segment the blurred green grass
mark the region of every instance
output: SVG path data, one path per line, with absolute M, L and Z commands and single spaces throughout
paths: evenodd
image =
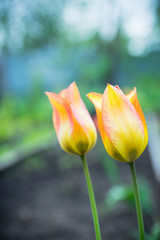
M 0 132 L 0 153 L 1 155 L 12 149 L 16 148 L 18 146 L 22 146 L 27 143 L 35 141 L 36 138 L 40 142 L 43 137 L 49 132 L 51 132 L 52 122 L 52 109 L 46 97 L 43 92 L 35 99 L 35 97 L 19 96 L 9 95 L 5 95 L 1 101 L 0 110 L 1 117 Z M 54 133 L 54 128 L 52 128 L 52 129 Z

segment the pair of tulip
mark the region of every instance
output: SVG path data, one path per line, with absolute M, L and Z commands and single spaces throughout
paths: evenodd
M 136 89 L 135 89 L 125 96 L 118 86 L 113 86 L 108 84 L 103 94 L 93 93 L 88 93 L 88 97 L 94 105 L 96 109 L 99 130 L 105 147 L 110 156 L 117 160 L 125 162 L 133 162 L 141 155 L 147 145 L 148 139 L 147 127 L 144 116 L 137 97 Z M 54 93 L 46 92 L 52 105 L 54 110 L 53 121 L 58 139 L 61 146 L 65 151 L 72 154 L 83 155 L 85 154 L 93 148 L 96 142 L 97 138 L 96 130 L 93 122 L 81 98 L 75 82 L 74 82 L 66 89 L 61 91 L 58 95 Z
M 99 130 L 106 150 L 112 158 L 120 161 L 129 163 L 131 172 L 135 195 L 137 214 L 139 229 L 140 239 L 145 240 L 142 212 L 134 164 L 134 162 L 142 153 L 145 149 L 148 141 L 148 132 L 144 116 L 137 97 L 136 88 L 126 95 L 121 90 L 118 86 L 113 86 L 108 83 L 103 95 L 98 93 L 89 93 L 87 96 L 94 105 L 96 110 Z M 95 126 L 81 98 L 75 82 L 73 82 L 68 88 L 63 90 L 58 94 L 47 92 L 46 93 L 54 109 L 53 120 L 54 125 L 59 143 L 64 150 L 69 153 L 79 155 L 82 160 L 88 189 L 92 212 L 96 237 L 97 240 L 101 240 L 98 216 L 96 206 L 92 185 L 87 164 L 85 157 L 85 154 L 93 148 L 97 139 L 97 135 Z

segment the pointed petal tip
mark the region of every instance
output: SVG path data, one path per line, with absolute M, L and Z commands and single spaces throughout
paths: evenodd
M 68 91 L 69 92 L 74 95 L 74 94 L 78 92 L 79 94 L 79 91 L 75 81 L 71 83 L 66 90 L 68 95 Z
M 73 81 L 72 84 L 76 85 L 76 83 L 77 82 Z
M 86 95 L 90 100 L 90 96 L 92 95 L 92 92 L 88 93 Z
M 87 94 L 86 95 L 91 102 L 93 102 L 93 99 L 96 97 L 94 96 L 98 94 L 94 92 L 91 92 Z
M 107 82 L 107 86 L 105 90 L 114 91 L 114 90 L 116 87 L 108 83 Z
M 126 95 L 126 96 L 132 103 L 132 99 L 136 97 L 137 99 L 137 91 L 135 86 L 133 90 L 132 90 L 127 94 Z
M 76 82 L 74 80 L 69 86 L 77 87 Z
M 107 85 L 106 89 L 109 89 L 111 86 L 108 82 Z
M 52 92 L 46 92 L 48 91 L 44 92 L 46 96 L 47 94 L 48 98 L 52 97 L 52 98 L 57 95 L 58 94 L 56 94 Z
M 107 87 L 115 87 L 111 84 L 107 83 Z
M 115 85 L 116 88 L 120 90 L 120 87 L 117 85 Z
M 110 92 L 114 91 L 114 88 L 116 88 L 112 85 L 108 83 L 107 82 L 107 86 L 104 91 L 104 95 L 106 92 Z
M 107 83 L 107 87 L 110 88 L 114 89 L 115 88 L 119 89 L 120 91 L 120 87 L 117 85 L 114 86 L 114 85 Z
M 48 96 L 50 95 L 50 92 L 45 91 L 44 94 Z
M 107 86 L 104 92 L 104 93 L 108 92 L 109 93 L 118 93 L 116 92 L 121 91 L 120 87 L 117 85 L 113 86 L 112 84 L 107 83 Z

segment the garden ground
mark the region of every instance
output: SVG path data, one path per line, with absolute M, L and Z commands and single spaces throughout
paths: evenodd
M 53 151 L 45 153 L 35 159 L 27 159 L 20 164 L 0 174 L 0 240 L 84 240 L 95 239 L 90 207 L 83 171 L 80 160 L 78 157 L 68 155 L 57 146 Z M 106 193 L 112 185 L 108 178 L 94 149 L 87 157 L 95 194 L 100 220 L 102 239 L 119 240 L 133 240 L 137 230 L 137 223 L 135 210 L 131 208 L 123 202 L 119 203 L 110 213 L 106 213 L 104 205 L 104 198 Z M 160 209 L 159 201 L 160 197 L 160 189 L 158 184 L 155 180 L 153 174 L 147 149 L 140 159 L 136 161 L 136 166 L 138 178 L 143 176 L 149 181 L 152 193 L 154 203 L 152 213 L 144 213 L 145 232 L 150 232 L 154 222 L 158 220 Z M 131 182 L 130 172 L 127 164 L 117 162 L 121 180 L 118 184 L 127 184 Z M 70 158 L 72 163 L 70 167 Z

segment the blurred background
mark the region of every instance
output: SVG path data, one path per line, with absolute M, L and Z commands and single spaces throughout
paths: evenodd
M 61 150 L 58 144 L 52 123 L 52 109 L 44 91 L 58 92 L 67 87 L 71 82 L 76 81 L 83 100 L 91 114 L 95 117 L 94 107 L 86 97 L 87 93 L 92 91 L 103 93 L 107 83 L 118 84 L 126 94 L 136 86 L 139 100 L 147 120 L 150 138 L 148 147 L 140 159 L 136 162 L 141 194 L 147 240 L 160 240 L 160 162 L 159 158 L 160 138 L 160 8 L 160 0 L 111 0 L 4 0 L 0 0 L 0 236 L 2 240 L 20 239 L 67 240 L 79 240 L 94 239 L 94 233 L 88 197 L 80 159 L 74 156 L 70 156 Z M 103 239 L 138 239 L 138 235 L 134 202 L 134 198 L 128 166 L 113 160 L 108 156 L 99 137 L 97 144 L 93 151 L 87 155 L 98 206 Z

